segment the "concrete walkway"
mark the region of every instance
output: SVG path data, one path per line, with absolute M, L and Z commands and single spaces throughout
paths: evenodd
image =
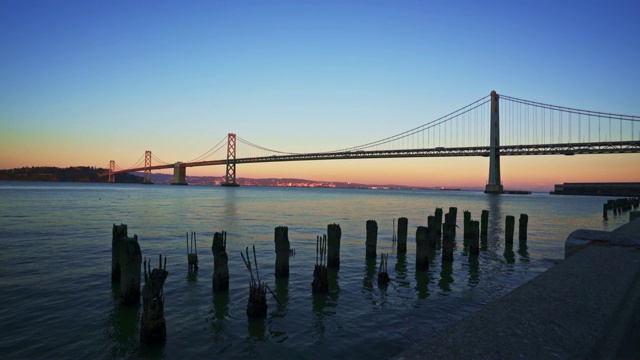
M 595 241 L 596 245 L 588 246 L 569 257 L 564 261 L 478 311 L 430 338 L 417 347 L 397 355 L 394 359 L 494 359 L 517 358 L 533 359 L 600 358 L 640 358 L 640 251 L 636 244 L 623 246 L 608 245 Z M 640 219 L 636 219 L 618 230 L 622 236 L 631 236 L 640 239 Z

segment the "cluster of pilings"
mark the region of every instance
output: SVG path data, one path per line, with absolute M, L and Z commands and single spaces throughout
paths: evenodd
M 158 268 L 151 270 L 151 263 L 145 259 L 143 263 L 141 250 L 138 241 L 137 234 L 130 238 L 127 233 L 127 225 L 123 224 L 119 225 L 114 224 L 112 230 L 112 283 L 120 283 L 120 297 L 122 305 L 133 306 L 139 305 L 141 294 L 143 298 L 143 311 L 141 319 L 140 341 L 146 344 L 163 344 L 166 340 L 166 326 L 164 318 L 164 307 L 163 286 L 168 274 L 166 270 L 166 256 L 164 260 L 164 268 L 161 254 Z M 143 266 L 145 283 L 141 293 L 140 287 L 141 265 Z
M 636 197 L 632 198 L 625 198 L 611 199 L 603 204 L 603 219 L 608 221 L 608 210 L 612 210 L 613 216 L 619 215 L 623 212 L 638 208 L 640 204 L 640 198 Z
M 443 217 L 443 208 L 436 208 L 434 214 L 427 217 L 427 226 L 418 226 L 416 230 L 416 271 L 428 270 L 430 258 L 437 249 L 441 249 L 443 266 L 451 266 L 455 247 L 457 208 L 451 206 Z M 121 298 L 123 304 L 139 304 L 140 290 L 140 268 L 142 257 L 136 235 L 132 238 L 127 237 L 127 225 L 113 226 L 112 281 L 121 283 Z M 145 287 L 142 292 L 144 301 L 141 335 L 142 342 L 151 344 L 164 342 L 166 338 L 166 326 L 164 320 L 164 302 L 162 288 L 167 276 L 165 257 L 163 269 L 161 256 L 159 267 L 151 271 L 150 264 L 145 258 L 144 267 Z M 340 256 L 341 229 L 339 224 L 328 224 L 327 233 L 316 237 L 316 261 L 313 274 L 312 291 L 320 294 L 329 292 L 328 268 L 340 268 Z M 260 278 L 255 246 L 253 246 L 253 263 L 247 247 L 241 256 L 250 275 L 247 314 L 251 318 L 267 316 L 266 291 L 270 292 L 279 303 L 279 299 Z M 486 249 L 489 211 L 483 210 L 479 221 L 473 220 L 470 211 L 463 211 L 463 232 L 464 246 L 470 258 L 479 256 L 481 248 Z M 226 252 L 227 232 L 215 232 L 213 237 L 212 250 L 214 260 L 212 286 L 213 292 L 223 292 L 229 289 L 228 256 Z M 287 226 L 277 226 L 274 232 L 276 278 L 287 278 L 289 274 L 289 258 L 296 253 L 290 246 Z M 366 236 L 365 245 L 367 261 L 377 258 L 378 226 L 376 220 L 367 220 L 366 225 Z M 407 254 L 408 218 L 400 217 L 397 222 L 397 233 L 394 219 L 393 241 L 399 254 Z M 190 238 L 187 232 L 187 257 L 190 274 L 197 272 L 198 266 L 196 233 L 192 232 Z M 387 270 L 388 254 L 381 254 L 378 272 L 378 285 L 383 286 L 391 281 Z M 515 217 L 510 215 L 506 217 L 505 234 L 505 246 L 512 246 L 515 223 Z M 521 244 L 527 240 L 528 215 L 520 214 L 519 239 Z

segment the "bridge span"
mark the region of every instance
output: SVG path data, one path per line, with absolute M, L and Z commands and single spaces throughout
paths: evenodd
M 140 171 L 145 172 L 145 182 L 150 182 L 151 170 L 174 169 L 174 185 L 186 185 L 186 167 L 226 165 L 226 177 L 223 186 L 238 186 L 236 180 L 236 164 L 296 161 L 312 161 L 325 160 L 428 157 L 454 157 L 477 156 L 490 158 L 489 180 L 484 192 L 498 194 L 505 192 L 500 177 L 500 156 L 543 155 L 566 155 L 640 153 L 640 134 L 634 139 L 636 122 L 640 123 L 640 117 L 582 110 L 545 104 L 503 96 L 506 101 L 506 129 L 500 129 L 500 97 L 494 90 L 490 95 L 445 116 L 405 132 L 366 144 L 336 151 L 305 153 L 289 153 L 267 149 L 244 140 L 231 133 L 226 136 L 227 157 L 223 159 L 168 163 L 152 165 L 152 151 L 146 151 L 144 165 L 117 170 L 114 160 L 109 163 L 109 181 L 114 183 L 116 174 Z M 269 155 L 237 157 L 237 140 L 253 149 Z M 501 135 L 510 139 L 506 145 L 499 144 Z M 488 143 L 478 145 L 483 135 L 489 137 Z M 489 116 L 483 116 L 485 105 L 489 106 Z M 224 144 L 222 139 L 214 152 L 221 150 Z

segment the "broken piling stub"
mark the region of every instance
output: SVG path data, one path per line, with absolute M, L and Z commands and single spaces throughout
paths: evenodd
M 470 234 L 470 227 L 471 215 L 470 211 L 464 209 L 463 214 L 463 240 L 467 240 L 471 239 Z
M 274 237 L 276 257 L 275 270 L 275 276 L 289 276 L 289 267 L 290 247 L 290 243 L 288 237 L 288 227 L 284 226 L 279 226 L 275 228 L 275 233 Z
M 469 245 L 469 255 L 478 255 L 480 251 L 480 228 L 479 230 L 480 225 L 479 221 L 470 220 L 469 223 L 469 234 L 468 234 L 470 242 Z
M 186 235 L 187 241 L 188 267 L 188 274 L 194 274 L 198 269 L 198 261 L 197 248 L 196 233 L 191 231 L 191 241 L 189 241 L 189 235 L 188 231 Z
M 506 217 L 505 232 L 505 243 L 508 244 L 513 244 L 513 240 L 515 221 L 515 217 L 511 215 L 507 215 Z
M 418 226 L 416 232 L 416 270 L 427 270 L 429 265 L 428 248 L 428 227 Z
M 256 276 L 254 277 L 251 263 L 248 251 L 248 246 L 246 249 L 246 259 L 242 251 L 241 254 L 242 258 L 251 276 L 250 285 L 250 292 L 246 312 L 248 316 L 253 318 L 258 317 L 263 317 L 267 314 L 266 291 L 267 287 L 266 282 L 261 282 L 259 276 L 258 264 L 255 250 L 255 246 L 253 246 L 253 251 L 255 266 Z M 288 252 L 287 255 L 287 260 L 288 258 Z
M 340 263 L 340 251 L 341 231 L 340 224 L 329 224 L 327 228 L 327 267 L 339 267 Z
M 327 235 L 317 236 L 316 247 L 316 263 L 314 267 L 312 287 L 312 291 L 315 293 L 328 293 L 329 289 L 328 282 L 328 276 L 326 259 L 327 257 Z
M 216 232 L 213 237 L 212 246 L 212 251 L 214 259 L 214 269 L 212 281 L 212 287 L 214 291 L 224 291 L 228 290 L 229 286 L 228 256 L 226 252 L 226 246 L 227 234 L 225 230 L 221 232 Z
M 443 212 L 442 208 L 436 208 L 435 212 L 436 238 L 436 239 L 439 244 L 442 238 L 442 228 L 443 216 Z
M 519 240 L 521 241 L 525 241 L 526 243 L 527 237 L 528 218 L 528 214 L 520 214 L 519 223 Z
M 397 239 L 397 253 L 406 253 L 407 249 L 407 243 L 408 223 L 408 219 L 405 217 L 398 218 Z
M 376 220 L 368 220 L 366 223 L 366 258 L 373 259 L 377 258 L 376 252 L 377 240 L 377 236 L 378 228 Z
M 427 236 L 427 244 L 428 248 L 432 249 L 436 249 L 437 245 L 437 231 L 436 220 L 435 216 L 428 216 L 428 222 L 427 220 L 428 225 Z
M 453 262 L 453 252 L 455 245 L 455 226 L 449 222 L 445 222 L 443 225 L 443 230 L 442 253 L 442 262 Z
M 481 216 L 480 233 L 481 237 L 485 240 L 488 234 L 488 221 L 489 211 L 487 210 L 482 210 Z
M 126 305 L 137 305 L 140 301 L 140 282 L 142 259 L 141 252 L 137 237 L 135 233 L 133 238 L 127 237 L 127 225 L 123 224 L 117 227 L 114 223 L 112 234 L 112 281 L 120 283 L 120 292 L 121 302 Z
M 163 286 L 168 275 L 166 268 L 166 256 L 164 259 L 164 269 L 162 262 L 162 255 L 159 256 L 159 268 L 155 268 L 151 271 L 151 260 L 144 259 L 144 273 L 145 283 L 142 291 L 143 303 L 143 312 L 141 318 L 141 325 L 140 338 L 142 343 L 149 344 L 164 344 L 166 341 L 166 324 L 164 316 L 164 305 Z
M 390 278 L 388 274 L 388 254 L 381 254 L 381 259 L 378 272 L 378 282 L 379 286 L 388 284 L 390 282 Z

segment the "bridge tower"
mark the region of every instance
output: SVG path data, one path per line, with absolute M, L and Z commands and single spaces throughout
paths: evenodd
M 494 89 L 491 93 L 490 142 L 490 153 L 489 176 L 488 182 L 486 185 L 484 192 L 488 194 L 501 194 L 505 192 L 501 182 L 500 171 L 500 158 L 499 151 L 500 147 L 499 138 L 499 96 Z
M 230 186 L 235 187 L 240 185 L 236 183 L 236 134 L 232 133 L 228 133 L 227 161 L 226 172 L 226 181 L 220 185 L 223 186 Z
M 108 182 L 111 183 L 115 183 L 115 174 L 114 176 L 115 168 L 115 162 L 114 160 L 110 160 L 109 167 L 109 171 Z
M 146 152 L 145 150 L 145 162 L 144 177 L 143 184 L 152 184 L 151 177 L 151 169 L 150 169 L 152 165 L 152 155 L 151 151 L 147 150 Z

